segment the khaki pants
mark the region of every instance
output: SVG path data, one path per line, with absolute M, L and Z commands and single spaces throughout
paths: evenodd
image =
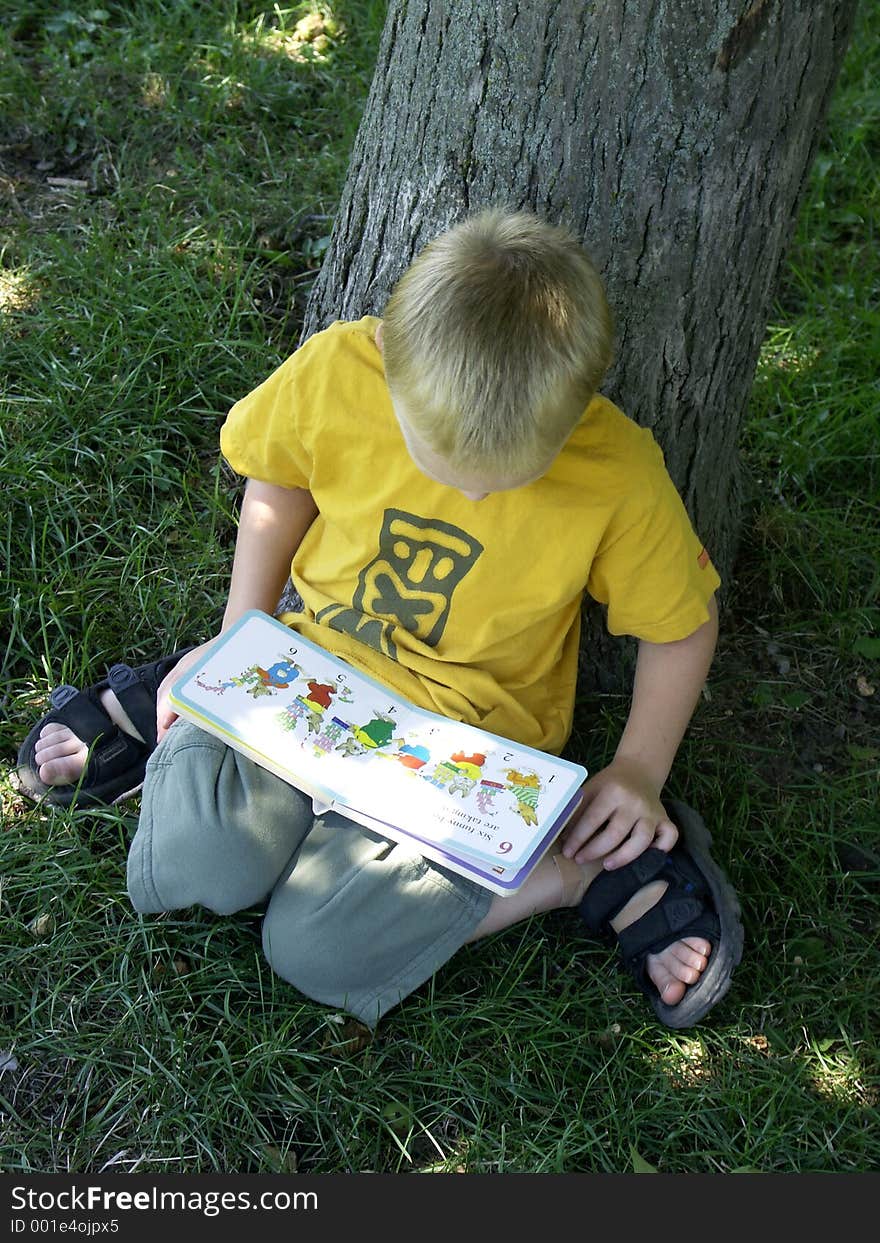
M 470 881 L 426 861 L 410 847 L 394 843 L 333 812 L 315 818 L 310 798 L 189 722 L 178 720 L 148 762 L 140 819 L 128 860 L 128 893 L 137 912 L 154 913 L 200 904 L 222 915 L 268 901 L 263 926 L 263 951 L 274 970 L 310 998 L 347 1011 L 371 1027 L 390 1008 L 430 977 L 467 940 L 488 911 L 493 894 Z

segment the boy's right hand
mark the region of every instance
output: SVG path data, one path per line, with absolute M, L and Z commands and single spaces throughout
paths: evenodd
M 166 675 L 158 689 L 156 706 L 157 740 L 160 743 L 178 716 L 169 701 L 169 693 L 172 686 L 188 669 L 199 661 L 203 653 L 215 640 L 212 638 L 184 655 L 180 660 Z

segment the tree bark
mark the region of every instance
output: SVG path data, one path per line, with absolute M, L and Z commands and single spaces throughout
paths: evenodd
M 634 419 L 654 430 L 687 508 L 723 577 L 732 569 L 741 508 L 736 446 L 778 273 L 791 233 L 831 92 L 851 33 L 857 0 L 504 0 L 391 0 L 372 85 L 331 242 L 307 308 L 303 338 L 332 321 L 381 312 L 391 287 L 419 249 L 445 227 L 485 205 L 525 206 L 574 230 L 604 276 L 617 327 L 617 357 L 602 390 Z

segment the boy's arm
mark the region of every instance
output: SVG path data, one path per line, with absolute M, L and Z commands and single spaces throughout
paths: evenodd
M 221 631 L 227 630 L 248 610 L 254 608 L 273 614 L 289 576 L 292 557 L 318 512 L 310 492 L 304 489 L 293 489 L 249 479 L 241 508 L 230 586 Z M 157 732 L 160 741 L 177 716 L 168 701 L 169 689 L 185 671 L 199 660 L 204 649 L 213 639 L 189 652 L 166 676 L 159 688 L 157 696 Z
M 697 702 L 714 654 L 718 631 L 717 607 L 714 596 L 708 602 L 710 620 L 685 639 L 659 645 L 640 640 L 630 714 L 612 763 L 585 783 L 581 813 L 564 835 L 563 853 L 579 862 L 601 859 L 606 869 L 624 865 L 652 846 L 668 851 L 676 843 L 677 831 L 666 815 L 659 796 Z
M 227 630 L 248 610 L 254 608 L 273 614 L 289 576 L 292 557 L 318 512 L 310 491 L 303 489 L 290 489 L 250 479 L 247 485 L 241 508 L 230 586 L 221 631 Z

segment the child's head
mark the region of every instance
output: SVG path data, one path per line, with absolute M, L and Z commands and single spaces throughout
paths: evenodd
M 422 251 L 395 287 L 383 317 L 383 350 L 386 375 L 398 417 L 432 459 L 469 476 L 526 481 L 544 472 L 569 436 L 598 387 L 611 359 L 612 325 L 600 278 L 582 247 L 572 236 L 528 213 L 489 210 L 467 220 L 435 239 Z

